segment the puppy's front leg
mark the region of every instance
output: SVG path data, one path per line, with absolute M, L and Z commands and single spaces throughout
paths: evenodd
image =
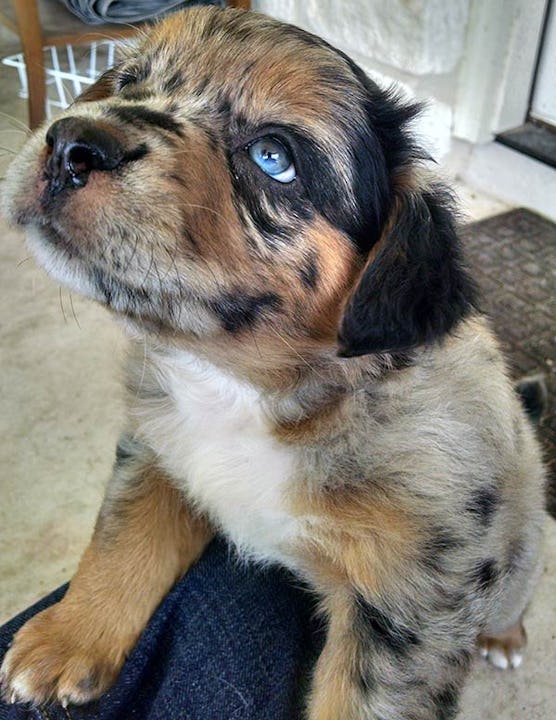
M 469 668 L 474 632 L 460 632 L 456 625 L 456 617 L 444 619 L 437 627 L 431 627 L 426 617 L 418 626 L 412 625 L 388 604 L 353 588 L 344 587 L 327 595 L 322 602 L 328 618 L 327 640 L 316 667 L 307 712 L 307 720 L 450 720 L 456 716 L 459 691 Z
M 124 436 L 118 447 L 117 459 L 90 545 L 85 552 L 67 593 L 61 602 L 45 610 L 26 623 L 17 633 L 1 669 L 2 683 L 7 700 L 41 702 L 58 699 L 62 704 L 87 702 L 101 695 L 115 680 L 125 660 L 158 604 L 176 580 L 201 554 L 212 534 L 204 520 L 195 516 L 185 505 L 182 497 L 169 483 L 150 452 L 141 444 Z

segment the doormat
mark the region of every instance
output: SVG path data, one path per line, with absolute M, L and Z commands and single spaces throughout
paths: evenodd
M 472 269 L 481 292 L 481 306 L 490 317 L 511 366 L 512 376 L 516 379 L 529 375 L 543 373 L 548 391 L 548 407 L 539 427 L 539 433 L 549 467 L 549 478 L 547 490 L 547 509 L 556 519 L 556 234 L 556 224 L 528 210 L 517 209 L 463 227 L 461 233 Z

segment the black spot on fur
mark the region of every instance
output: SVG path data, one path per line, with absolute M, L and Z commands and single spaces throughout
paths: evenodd
M 276 219 L 269 214 L 255 201 L 248 204 L 248 215 L 257 231 L 271 248 L 281 243 L 290 243 L 294 238 L 295 234 L 292 230 L 291 225 L 279 223 Z
M 173 74 L 163 83 L 162 88 L 164 92 L 171 95 L 181 88 L 183 84 L 184 80 L 183 74 L 181 71 L 177 71 Z
M 300 274 L 303 284 L 309 289 L 313 290 L 317 285 L 319 277 L 319 272 L 316 257 L 313 254 L 300 269 Z
M 222 116 L 225 121 L 229 122 L 231 114 L 231 103 L 229 97 L 225 97 L 220 99 L 217 108 L 218 113 Z
M 447 685 L 445 688 L 434 694 L 432 698 L 436 711 L 435 720 L 451 720 L 456 716 L 458 709 L 458 703 L 459 691 L 457 687 L 453 685 Z
M 470 581 L 478 586 L 479 590 L 487 592 L 496 581 L 499 576 L 498 568 L 494 559 L 489 559 L 484 561 L 483 561 L 471 570 L 470 577 Z
M 445 528 L 433 528 L 429 537 L 424 544 L 421 553 L 422 560 L 421 561 L 424 566 L 436 572 L 442 572 L 446 557 L 461 547 L 461 541 L 449 530 Z
M 229 163 L 232 170 L 231 177 L 236 196 L 241 199 L 238 205 L 239 215 L 246 229 L 252 224 L 269 247 L 273 248 L 285 244 L 293 243 L 300 231 L 300 224 L 313 218 L 314 212 L 307 200 L 288 187 L 266 176 L 246 157 L 239 161 L 233 156 L 229 156 Z
M 273 293 L 264 293 L 256 295 L 250 295 L 240 292 L 226 294 L 211 302 L 209 306 L 217 315 L 226 331 L 233 334 L 254 326 L 259 319 L 266 311 L 277 309 L 281 303 L 280 297 Z
M 153 97 L 154 93 L 153 91 L 147 88 L 143 87 L 126 86 L 120 94 L 127 100 L 131 100 L 141 102 Z
M 480 522 L 484 527 L 488 527 L 491 523 L 494 515 L 500 503 L 500 498 L 498 494 L 493 488 L 486 487 L 481 489 L 471 498 L 466 507 L 466 511 L 477 517 Z
M 147 155 L 149 151 L 149 149 L 146 143 L 142 143 L 137 146 L 131 150 L 125 153 L 123 157 L 122 162 L 126 163 L 138 161 Z
M 444 189 L 437 187 L 431 191 L 408 193 L 398 198 L 390 231 L 377 255 L 367 267 L 348 302 L 339 333 L 340 356 L 349 357 L 384 351 L 399 351 L 438 341 L 455 327 L 457 323 L 473 309 L 475 301 L 475 286 L 463 265 L 461 246 L 456 234 L 451 198 Z
M 371 603 L 365 600 L 361 595 L 356 594 L 356 614 L 354 622 L 354 628 L 361 643 L 373 647 L 378 646 L 391 652 L 398 656 L 404 656 L 414 647 L 419 645 L 421 641 L 417 634 L 411 629 L 400 624 Z
M 116 118 L 122 122 L 131 124 L 142 128 L 146 126 L 152 126 L 172 133 L 182 137 L 183 135 L 183 129 L 179 123 L 170 115 L 166 113 L 154 110 L 142 105 L 132 105 L 130 106 L 111 106 L 104 109 L 107 114 Z
M 140 66 L 137 71 L 137 82 L 143 82 L 147 80 L 150 75 L 152 71 L 152 64 L 150 58 L 144 58 Z
M 528 416 L 534 425 L 538 425 L 546 411 L 548 402 L 548 393 L 545 378 L 541 375 L 528 378 L 523 378 L 516 386 L 516 390 L 525 409 Z
M 119 444 L 117 445 L 116 452 L 116 463 L 122 465 L 120 464 L 124 464 L 133 457 L 133 454 Z
M 141 288 L 131 288 L 121 281 L 113 278 L 98 267 L 93 267 L 89 269 L 89 278 L 95 286 L 102 302 L 113 310 L 134 319 L 140 318 L 146 322 L 152 323 L 157 330 L 171 327 L 175 309 L 169 301 L 164 299 L 164 296 Z
M 116 465 L 124 465 L 138 456 L 142 447 L 141 443 L 134 439 L 128 435 L 122 435 L 119 440 L 116 449 Z

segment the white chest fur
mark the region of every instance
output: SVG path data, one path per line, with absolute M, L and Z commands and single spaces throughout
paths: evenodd
M 144 403 L 138 409 L 140 420 L 139 432 L 159 455 L 165 467 L 186 492 L 188 497 L 216 523 L 226 535 L 244 551 L 261 560 L 277 560 L 288 564 L 287 545 L 300 532 L 299 521 L 288 513 L 286 495 L 295 461 L 294 451 L 280 444 L 272 437 L 259 393 L 254 387 L 239 382 L 210 364 L 184 353 L 156 358 L 155 370 L 158 383 L 166 394 L 166 400 Z

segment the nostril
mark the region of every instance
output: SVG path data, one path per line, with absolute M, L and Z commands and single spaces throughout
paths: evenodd
M 74 176 L 82 176 L 87 174 L 98 165 L 98 160 L 93 149 L 85 145 L 75 144 L 67 148 L 66 153 L 66 161 L 69 172 Z
M 110 128 L 87 118 L 70 117 L 55 121 L 46 133 L 46 156 L 45 171 L 51 194 L 56 194 L 65 188 L 77 188 L 86 185 L 92 171 L 111 171 L 118 167 L 126 157 L 123 144 Z

